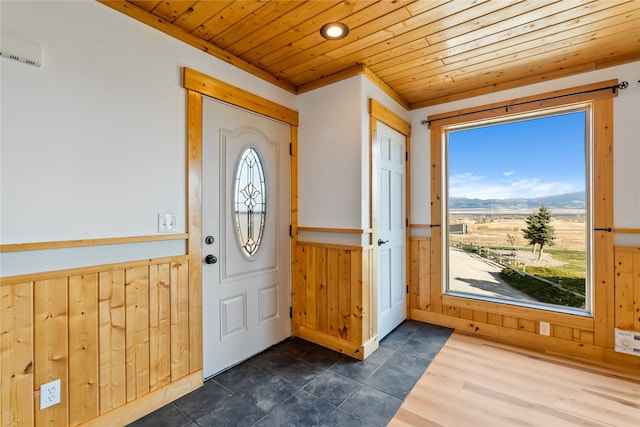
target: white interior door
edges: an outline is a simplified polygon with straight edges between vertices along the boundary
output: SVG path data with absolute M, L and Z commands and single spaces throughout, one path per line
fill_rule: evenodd
M 289 149 L 290 129 L 289 125 L 204 97 L 203 104 L 203 145 L 202 149 L 203 169 L 202 199 L 203 271 L 203 363 L 205 379 L 240 362 L 290 336 L 289 302 L 290 298 L 290 242 L 289 238 L 290 204 L 290 162 Z
M 405 199 L 406 185 L 405 180 L 406 170 L 405 165 L 406 137 L 382 123 L 377 122 L 378 146 L 378 216 L 377 220 L 378 242 L 377 266 L 378 300 L 378 338 L 382 339 L 406 318 L 406 262 L 406 229 L 405 222 L 406 214 Z

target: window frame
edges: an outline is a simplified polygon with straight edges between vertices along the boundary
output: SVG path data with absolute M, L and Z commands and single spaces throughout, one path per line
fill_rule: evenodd
M 443 128 L 448 126 L 525 114 L 528 112 L 581 104 L 589 104 L 591 108 L 593 169 L 592 174 L 592 228 L 613 228 L 613 98 L 618 95 L 616 90 L 598 90 L 617 85 L 617 79 L 582 86 L 460 110 L 429 116 L 431 172 L 431 220 L 430 239 L 431 262 L 430 275 L 431 302 L 430 311 L 446 316 L 452 316 L 451 309 L 460 311 L 470 309 L 508 316 L 513 316 L 575 327 L 593 331 L 593 344 L 605 347 L 613 347 L 614 308 L 613 233 L 601 231 L 593 234 L 593 265 L 592 310 L 591 314 L 562 313 L 501 303 L 481 301 L 468 298 L 443 294 L 442 286 L 443 259 L 442 252 L 442 194 L 443 188 L 441 180 L 444 155 L 442 148 Z
M 593 200 L 593 136 L 592 104 L 588 102 L 578 104 L 534 110 L 523 113 L 503 115 L 502 117 L 448 125 L 442 127 L 443 136 L 442 141 L 443 164 L 442 171 L 442 188 L 443 200 L 447 203 L 442 203 L 442 237 L 441 241 L 443 262 L 442 287 L 443 294 L 504 304 L 508 304 L 556 312 L 591 316 L 593 309 L 593 252 L 592 248 L 593 234 L 593 212 L 592 208 Z M 582 112 L 585 116 L 584 160 L 585 166 L 584 188 L 585 192 L 585 227 L 585 251 L 586 255 L 585 276 L 585 308 L 557 305 L 540 302 L 535 303 L 516 299 L 486 296 L 469 292 L 463 292 L 449 289 L 450 284 L 450 269 L 449 256 L 447 252 L 450 244 L 450 238 L 448 229 L 449 213 L 449 146 L 450 142 L 449 133 L 483 127 L 504 125 L 518 121 L 542 119 L 568 114 Z

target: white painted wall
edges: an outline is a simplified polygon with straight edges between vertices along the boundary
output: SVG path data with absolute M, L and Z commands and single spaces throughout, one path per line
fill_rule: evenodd
M 286 106 L 295 109 L 295 96 L 285 91 L 94 1 L 71 2 L 65 1 L 1 1 L 0 6 L 0 27 L 2 32 L 41 45 L 43 66 L 38 68 L 1 58 L 0 63 L 1 110 L 0 157 L 0 240 L 2 244 L 146 235 L 157 234 L 157 213 L 166 212 L 177 214 L 178 232 L 185 232 L 186 198 L 186 96 L 181 84 L 181 68 L 187 66 Z M 0 255 L 0 276 L 86 265 L 184 253 L 184 241 L 59 251 L 39 251 Z
M 370 228 L 370 178 L 369 174 L 370 148 L 369 99 L 373 98 L 408 121 L 408 112 L 362 74 L 300 95 L 297 101 L 300 118 L 298 159 L 299 165 L 299 224 L 306 227 L 362 229 Z M 369 244 L 368 236 L 343 235 L 339 233 L 309 233 L 302 231 L 299 239 L 346 244 Z
M 362 133 L 361 118 L 362 104 L 360 75 L 299 95 L 297 102 L 300 123 L 299 130 L 298 164 L 299 174 L 299 225 L 309 227 L 350 228 L 362 228 L 361 207 L 362 198 L 366 196 L 362 190 L 362 177 L 365 172 L 362 168 Z
M 419 224 L 430 224 L 430 156 L 429 145 L 430 137 L 428 127 L 419 123 L 431 115 L 529 96 L 617 78 L 621 81 L 626 81 L 630 84 L 627 89 L 619 91 L 619 95 L 614 100 L 614 227 L 625 228 L 640 228 L 640 141 L 640 66 L 640 62 L 627 64 L 518 88 L 411 111 L 410 116 L 412 128 L 411 210 L 412 222 Z M 640 235 L 619 235 L 615 237 L 617 245 L 640 245 Z M 422 161 L 425 167 L 416 166 Z

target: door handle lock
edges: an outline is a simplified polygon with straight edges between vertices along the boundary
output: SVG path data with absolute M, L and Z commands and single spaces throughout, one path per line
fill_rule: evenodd
M 388 240 L 377 239 L 379 240 L 377 242 L 378 246 L 381 246 L 389 242 L 388 241 Z
M 210 255 L 206 255 L 205 259 L 205 263 L 208 264 L 214 264 L 217 262 L 217 258 L 215 255 L 209 254 Z

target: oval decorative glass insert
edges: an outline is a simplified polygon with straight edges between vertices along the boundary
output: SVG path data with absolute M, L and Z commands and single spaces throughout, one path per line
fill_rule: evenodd
M 260 246 L 264 230 L 267 204 L 264 168 L 258 152 L 253 148 L 247 148 L 242 154 L 236 169 L 234 196 L 234 212 L 236 232 L 241 251 L 249 258 L 255 255 Z

